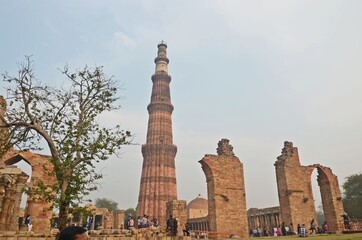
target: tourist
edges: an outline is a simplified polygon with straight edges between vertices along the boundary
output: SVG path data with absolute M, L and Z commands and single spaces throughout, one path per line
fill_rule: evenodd
M 326 222 L 325 220 L 322 226 L 322 229 L 324 232 L 325 233 L 330 230 L 329 229 L 329 228 Z
M 350 228 L 349 221 L 350 221 L 348 216 L 346 212 L 342 215 L 343 219 L 344 225 L 345 230 L 350 230 Z
M 306 227 L 303 223 L 302 226 L 300 228 L 300 232 L 298 236 L 301 237 L 307 237 L 308 236 L 306 232 Z
M 174 231 L 173 236 L 176 236 L 177 234 L 180 223 L 179 224 L 178 218 L 175 217 L 174 220 Z
M 27 215 L 26 219 L 25 217 L 25 223 L 24 221 L 25 225 L 27 225 L 27 228 L 29 232 L 32 230 L 32 227 L 30 215 Z
M 158 219 L 154 217 L 151 222 L 151 225 L 155 227 L 158 227 Z
M 175 231 L 175 226 L 177 226 L 177 223 L 175 223 L 175 220 L 171 214 L 169 218 L 167 221 L 167 231 L 170 236 L 176 236 L 174 235 Z
M 258 232 L 256 228 L 255 227 L 252 231 L 252 237 L 257 237 Z
M 281 229 L 282 233 L 282 236 L 286 236 L 287 235 L 287 231 L 285 226 L 285 222 L 283 222 L 282 225 Z
M 142 217 L 138 216 L 137 221 L 137 227 L 138 229 L 142 228 L 142 223 L 141 218 Z
M 281 226 L 279 225 L 277 229 L 277 236 L 282 236 Z
M 130 216 L 127 224 L 128 226 L 127 225 L 128 229 L 134 228 L 134 221 L 132 217 L 133 216 Z
M 279 235 L 277 234 L 278 232 L 278 230 L 276 226 L 274 226 L 273 229 L 273 236 L 276 237 Z
M 67 227 L 61 231 L 58 237 L 58 240 L 87 240 L 88 238 L 85 228 L 78 226 L 70 226 L 72 227 Z
M 145 213 L 141 221 L 141 228 L 146 228 L 147 226 L 147 220 L 148 222 L 147 217 L 147 216 Z
M 293 225 L 291 222 L 290 224 L 287 231 L 287 235 L 295 235 L 295 234 L 294 230 Z
M 315 221 L 313 218 L 310 223 L 310 228 L 311 232 L 309 233 L 311 234 L 315 233 L 316 226 L 315 225 Z
M 260 227 L 258 227 L 257 230 L 257 236 L 260 237 L 262 236 L 262 232 Z
M 300 224 L 297 224 L 297 233 L 299 236 L 300 232 L 300 228 L 301 228 Z
M 87 220 L 87 229 L 90 230 L 92 229 L 93 219 L 92 215 L 91 217 L 90 215 Z
M 186 222 L 185 227 L 183 230 L 184 237 L 185 236 L 190 236 L 190 226 L 188 222 Z

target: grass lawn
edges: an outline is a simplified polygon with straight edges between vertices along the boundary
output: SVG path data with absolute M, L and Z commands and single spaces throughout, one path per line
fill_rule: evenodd
M 312 235 L 305 238 L 299 238 L 295 236 L 293 237 L 264 237 L 254 238 L 257 239 L 276 239 L 291 240 L 301 239 L 312 240 L 310 239 L 322 240 L 362 240 L 362 233 L 358 233 L 354 234 L 335 234 L 331 235 L 325 234 Z

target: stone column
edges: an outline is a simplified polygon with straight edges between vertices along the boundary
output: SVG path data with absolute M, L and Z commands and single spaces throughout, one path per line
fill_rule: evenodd
M 10 211 L 11 203 L 10 199 L 11 197 L 11 182 L 7 182 L 5 185 L 5 192 L 2 203 L 2 207 L 0 215 L 0 230 L 6 230 L 7 221 L 8 215 L 9 209 Z
M 2 174 L 0 174 L 0 203 L 2 203 L 4 195 L 5 183 L 4 175 Z M 1 212 L 1 207 L 0 210 Z
M 24 174 L 19 175 L 17 180 L 17 184 L 14 197 L 14 206 L 13 211 L 11 214 L 9 224 L 10 222 L 8 230 L 14 231 L 18 230 L 18 220 L 20 211 L 20 207 L 22 195 L 23 188 L 25 187 L 26 182 L 29 177 L 29 176 L 23 173 Z
M 5 183 L 4 186 L 4 195 L 2 199 L 2 208 L 0 214 L 0 231 L 3 230 L 5 230 L 6 220 L 6 216 L 8 208 L 10 193 L 8 189 L 10 188 L 8 186 L 11 184 L 9 183 Z
M 15 205 L 16 185 L 11 185 L 11 187 L 9 189 L 10 194 L 8 203 L 8 207 L 6 215 L 6 227 L 5 225 L 6 230 L 12 230 L 11 221 L 11 220 L 14 216 L 14 209 Z M 17 222 L 16 225 L 17 227 Z

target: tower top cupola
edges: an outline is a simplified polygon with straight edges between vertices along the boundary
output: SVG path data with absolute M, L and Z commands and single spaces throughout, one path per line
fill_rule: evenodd
M 166 42 L 162 41 L 158 44 L 158 49 L 157 56 L 154 61 L 156 65 L 155 73 L 156 72 L 168 72 L 168 66 L 169 60 L 167 57 L 167 53 L 166 48 L 167 50 L 167 46 Z

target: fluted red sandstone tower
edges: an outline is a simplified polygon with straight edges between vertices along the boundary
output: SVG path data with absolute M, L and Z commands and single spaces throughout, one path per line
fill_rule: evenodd
M 148 106 L 149 118 L 146 144 L 142 146 L 143 163 L 137 211 L 138 216 L 142 216 L 146 214 L 152 218 L 157 217 L 160 225 L 165 226 L 166 222 L 166 202 L 172 200 L 177 200 L 176 178 L 175 167 L 175 156 L 178 148 L 173 144 L 172 129 L 172 123 L 171 116 L 174 108 L 171 102 L 169 85 L 172 77 L 168 73 L 168 66 L 169 60 L 166 53 L 167 45 L 162 41 L 158 46 L 158 53 L 155 59 L 156 68 L 155 73 L 152 77 L 153 87 L 151 97 L 151 102 Z

